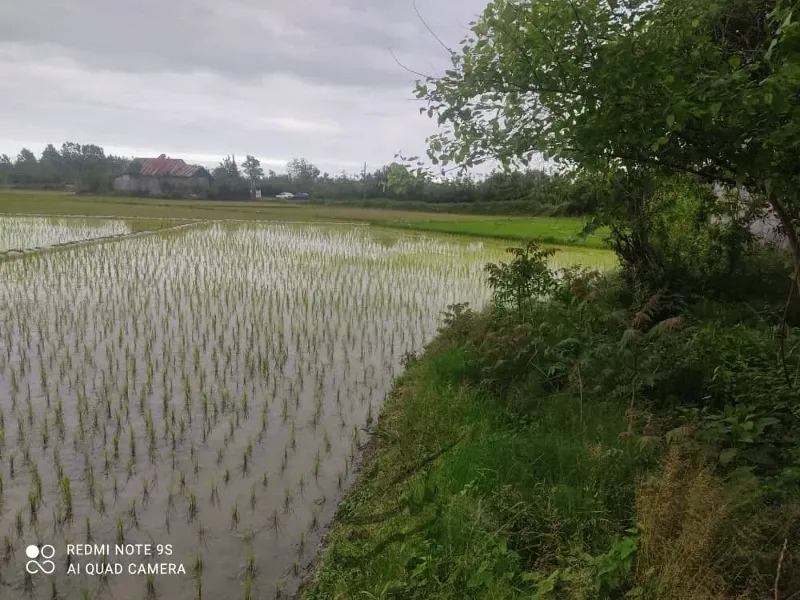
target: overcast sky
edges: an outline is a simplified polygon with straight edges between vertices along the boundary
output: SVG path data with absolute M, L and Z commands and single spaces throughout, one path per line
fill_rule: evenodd
M 395 152 L 424 154 L 426 136 L 435 131 L 435 122 L 418 113 L 421 103 L 413 97 L 414 76 L 399 66 L 392 55 L 414 70 L 439 75 L 449 64 L 449 58 L 416 15 L 413 0 L 11 0 L 0 0 L 0 152 L 15 156 L 23 145 L 39 153 L 47 143 L 75 142 L 100 144 L 109 152 L 130 156 L 155 156 L 161 153 L 213 166 L 227 153 L 256 155 L 266 167 L 281 171 L 292 157 L 304 157 L 330 173 L 359 171 L 365 160 L 371 170 L 392 161 Z M 466 34 L 469 22 L 482 12 L 487 0 L 416 0 L 419 11 L 438 36 L 455 49 Z

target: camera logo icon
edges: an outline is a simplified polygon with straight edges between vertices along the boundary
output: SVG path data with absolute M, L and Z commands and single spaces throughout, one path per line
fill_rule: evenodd
M 40 547 L 36 545 L 29 545 L 26 549 L 26 555 L 30 560 L 27 561 L 25 566 L 26 570 L 29 574 L 35 574 L 41 572 L 48 575 L 55 571 L 55 563 L 51 560 L 55 554 L 55 548 L 51 545 L 45 544 Z M 39 562 L 36 558 L 45 559 Z

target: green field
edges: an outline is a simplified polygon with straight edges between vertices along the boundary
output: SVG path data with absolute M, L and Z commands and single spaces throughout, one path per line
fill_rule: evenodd
M 78 195 L 65 193 L 38 191 L 0 190 L 0 214 L 15 214 L 134 218 L 140 219 L 312 221 L 361 222 L 390 227 L 504 239 L 535 239 L 544 243 L 598 247 L 603 247 L 602 236 L 594 236 L 583 239 L 579 237 L 584 221 L 579 218 L 557 217 L 506 217 L 422 212 L 267 201 L 232 201 L 182 200 Z
M 377 222 L 407 220 L 414 221 L 430 220 L 440 218 L 450 221 L 459 220 L 481 220 L 487 218 L 473 215 L 434 215 L 430 213 L 337 206 L 280 202 L 267 200 L 255 201 L 224 201 L 167 199 L 79 195 L 68 193 L 37 191 L 0 190 L 0 214 L 96 216 L 154 219 L 220 220 L 225 219 L 297 221 L 344 221 Z
M 419 230 L 507 239 L 535 239 L 542 242 L 563 245 L 585 245 L 603 248 L 605 231 L 585 237 L 580 236 L 584 221 L 580 218 L 560 217 L 549 217 L 507 218 L 485 217 L 474 220 L 410 220 L 384 223 L 384 225 Z

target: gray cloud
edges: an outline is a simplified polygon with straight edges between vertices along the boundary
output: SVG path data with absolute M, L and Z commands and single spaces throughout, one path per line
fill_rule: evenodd
M 135 151 L 166 149 L 177 155 L 220 156 L 230 152 L 249 153 L 278 162 L 303 155 L 328 170 L 349 169 L 365 160 L 376 165 L 390 160 L 398 148 L 419 154 L 424 148 L 424 138 L 435 130 L 433 123 L 418 114 L 418 103 L 413 98 L 413 76 L 396 64 L 390 49 L 411 68 L 429 73 L 447 68 L 448 56 L 418 20 L 411 0 L 293 0 L 289 2 L 254 0 L 142 0 L 135 2 L 29 0 L 0 4 L 0 152 L 16 152 L 20 142 L 35 148 L 68 139 Z M 486 0 L 418 0 L 418 7 L 434 30 L 450 45 L 457 46 L 468 22 L 483 9 Z

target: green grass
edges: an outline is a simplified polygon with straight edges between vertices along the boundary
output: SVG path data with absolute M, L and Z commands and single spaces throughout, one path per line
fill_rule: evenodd
M 617 524 L 631 517 L 634 452 L 617 435 L 625 429 L 625 409 L 601 402 L 581 406 L 580 398 L 539 396 L 535 422 L 516 419 L 495 399 L 463 385 L 467 369 L 464 348 L 440 345 L 409 366 L 387 401 L 361 477 L 340 508 L 314 581 L 303 592 L 307 600 L 368 597 L 380 598 L 495 599 L 532 597 L 534 586 L 532 570 L 537 561 L 550 561 L 569 540 L 584 540 L 586 549 L 602 549 L 612 544 Z
M 561 245 L 586 245 L 592 247 L 601 247 L 605 245 L 603 239 L 607 232 L 603 230 L 585 238 L 580 236 L 584 221 L 580 218 L 560 217 L 514 217 L 501 219 L 492 217 L 473 220 L 408 220 L 383 223 L 384 225 L 419 230 L 518 240 L 527 239 L 534 239 L 540 242 Z

